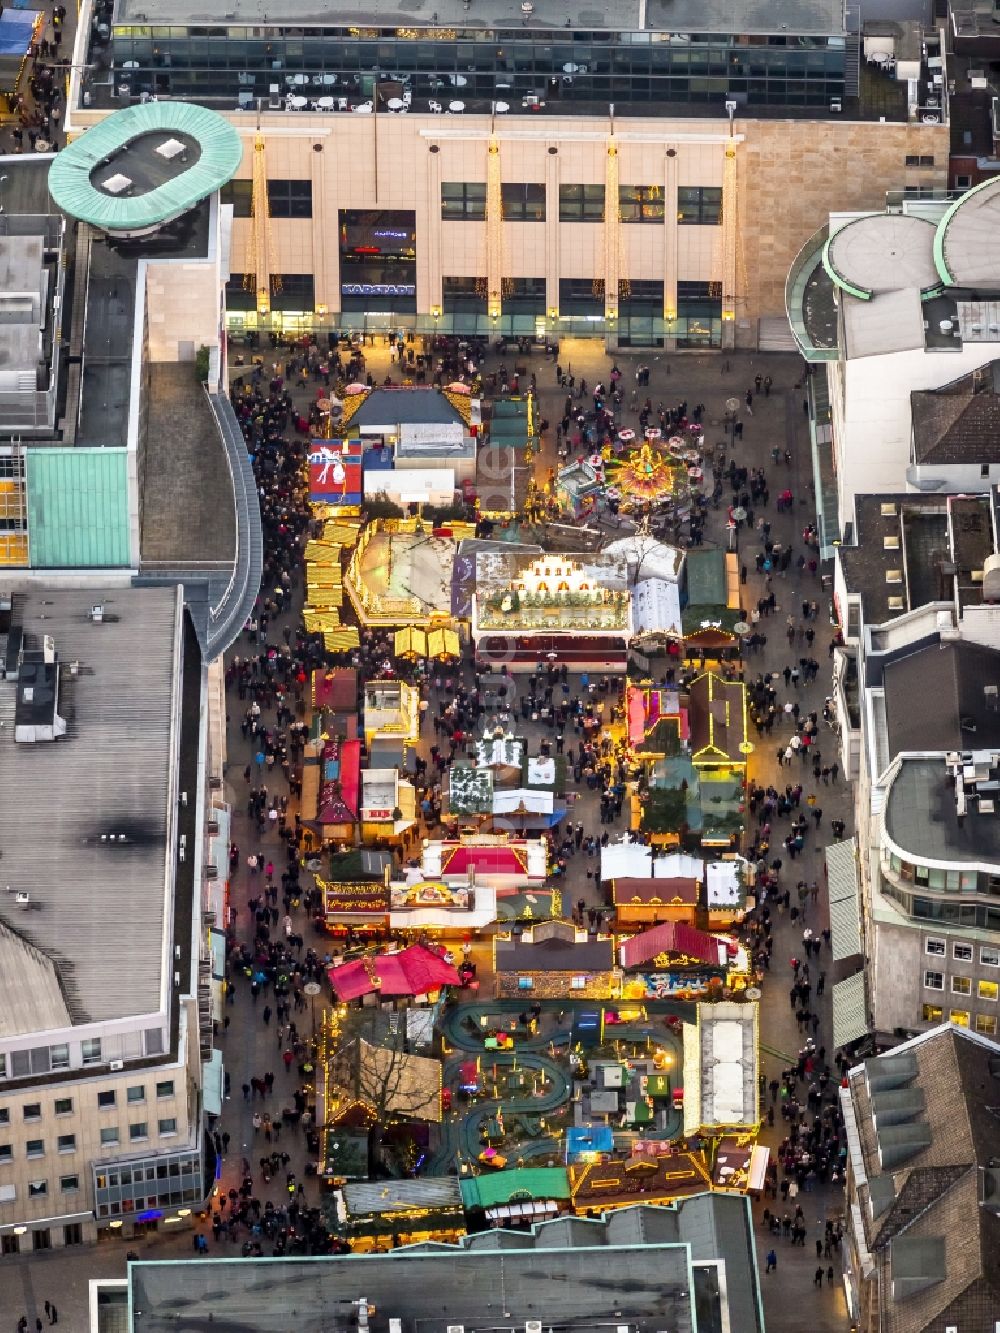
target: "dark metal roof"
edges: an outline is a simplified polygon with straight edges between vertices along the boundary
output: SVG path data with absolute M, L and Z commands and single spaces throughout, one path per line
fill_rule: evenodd
M 963 863 L 1000 862 L 1000 815 L 979 813 L 973 809 L 960 822 L 957 811 L 955 790 L 949 779 L 943 758 L 927 760 L 904 759 L 889 789 L 884 810 L 885 825 L 890 837 L 901 849 L 918 860 Z M 926 698 L 922 708 L 927 712 Z
M 513 972 L 595 972 L 611 970 L 614 963 L 612 939 L 590 939 L 578 942 L 569 942 L 555 937 L 534 942 L 498 940 L 496 948 L 496 965 L 498 971 Z
M 435 424 L 452 424 L 463 421 L 461 416 L 444 395 L 434 388 L 415 387 L 411 388 L 375 388 L 367 396 L 351 420 L 351 428 L 406 423 Z
M 995 705 L 997 696 L 986 693 L 986 687 L 1000 683 L 1000 651 L 965 642 L 934 643 L 888 664 L 884 672 L 885 705 L 890 759 L 903 751 L 939 751 L 1000 748 L 1000 710 Z M 929 699 L 935 700 L 933 708 L 926 707 Z

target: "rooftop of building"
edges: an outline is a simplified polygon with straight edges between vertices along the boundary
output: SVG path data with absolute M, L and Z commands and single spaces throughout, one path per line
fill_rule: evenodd
M 922 218 L 906 214 L 881 213 L 862 216 L 837 229 L 829 238 L 824 250 L 824 263 L 833 282 L 845 291 L 864 300 L 905 287 L 923 290 L 938 286 L 939 280 L 933 261 L 934 225 Z
M 285 1333 L 293 1303 L 298 1329 L 356 1333 L 358 1296 L 365 1296 L 375 1312 L 368 1318 L 372 1333 L 387 1333 L 391 1320 L 400 1319 L 402 1333 L 441 1333 L 456 1322 L 472 1328 L 494 1327 L 499 1313 L 513 1328 L 548 1314 L 557 1289 L 559 1309 L 551 1319 L 585 1333 L 595 1333 L 613 1323 L 626 1323 L 634 1333 L 658 1333 L 664 1326 L 686 1328 L 697 1325 L 712 1330 L 730 1326 L 746 1333 L 760 1333 L 763 1322 L 749 1211 L 744 1198 L 700 1192 L 670 1207 L 636 1206 L 595 1219 L 561 1218 L 520 1231 L 492 1230 L 464 1237 L 460 1244 L 428 1243 L 377 1255 L 313 1258 L 132 1263 L 129 1267 L 131 1333 L 165 1333 L 176 1328 L 178 1314 L 194 1325 L 219 1316 L 218 1293 L 225 1290 L 226 1320 L 246 1333 Z M 592 1248 L 606 1248 L 605 1262 L 595 1265 Z M 714 1264 L 724 1264 L 723 1280 Z
M 61 210 L 100 229 L 125 234 L 147 230 L 185 212 L 226 183 L 234 175 L 242 159 L 242 146 L 238 133 L 226 120 L 204 107 L 182 102 L 151 101 L 121 109 L 94 125 L 55 156 L 50 168 L 48 188 Z
M 510 939 L 498 938 L 496 944 L 496 970 L 507 972 L 556 972 L 579 973 L 609 971 L 614 965 L 614 942 L 610 937 L 600 938 L 595 935 L 579 936 L 575 927 L 568 922 L 549 921 L 533 927 L 530 932 L 519 933 Z
M 965 641 L 936 642 L 922 647 L 886 665 L 883 677 L 889 751 L 890 758 L 902 752 L 961 750 L 973 745 L 978 749 L 1000 748 L 1000 701 L 995 690 L 1000 679 L 1000 651 Z M 925 707 L 927 699 L 934 699 L 933 710 Z
M 1000 464 L 1000 360 L 995 360 L 937 389 L 912 391 L 910 396 L 913 427 L 913 459 L 916 464 Z
M 984 562 L 994 549 L 989 495 L 953 496 L 911 493 L 856 496 L 853 543 L 837 548 L 848 592 L 861 596 L 866 623 L 875 625 L 932 601 L 957 601 L 961 607 L 982 602 L 982 573 Z
M 648 31 L 757 34 L 842 35 L 846 29 L 842 0 L 784 0 L 777 6 L 765 0 L 741 0 L 736 6 L 724 0 L 651 0 L 648 6 L 636 0 L 613 4 L 606 0 L 583 12 L 561 0 L 536 0 L 530 19 L 531 28 L 563 29 L 569 18 L 574 26 L 591 30 Z M 194 0 L 170 0 L 151 15 L 158 23 L 187 25 L 250 24 L 255 26 L 346 27 L 357 26 L 358 12 L 336 0 L 298 0 L 276 16 L 265 0 L 233 0 L 213 11 Z M 520 28 L 527 22 L 519 0 L 491 0 L 487 8 L 469 11 L 460 0 L 414 0 L 402 7 L 397 0 L 374 0 L 365 10 L 366 25 L 411 28 Z M 149 20 L 152 12 L 147 0 L 116 0 L 114 23 L 132 25 Z
M 899 849 L 916 860 L 968 864 L 1000 865 L 1000 816 L 993 807 L 1000 790 L 996 763 L 986 763 L 987 776 L 979 786 L 983 800 L 967 799 L 965 813 L 960 813 L 956 786 L 943 757 L 924 758 L 903 756 L 889 785 L 883 814 L 886 831 Z
M 404 424 L 412 426 L 419 425 L 449 426 L 462 423 L 462 417 L 448 397 L 435 387 L 415 387 L 376 388 L 366 391 L 356 409 L 350 413 L 349 420 L 352 431 L 381 428 L 394 433 L 397 427 Z M 351 405 L 348 401 L 345 405 L 345 421 Z
M 20 592 L 15 587 L 11 625 L 23 633 L 26 647 L 40 647 L 44 636 L 52 636 L 60 665 L 57 707 L 67 731 L 58 741 L 15 742 L 15 683 L 0 681 L 0 740 L 4 795 L 0 808 L 0 842 L 3 846 L 4 878 L 14 892 L 0 896 L 0 1012 L 18 1012 L 11 994 L 30 971 L 45 984 L 33 993 L 33 1005 L 17 1018 L 27 1032 L 61 1027 L 69 1016 L 74 1024 L 156 1011 L 160 1009 L 166 884 L 172 871 L 167 838 L 180 722 L 173 702 L 181 658 L 179 594 L 175 588 L 62 588 L 29 584 Z M 104 619 L 96 624 L 89 612 L 96 603 L 104 606 Z M 19 905 L 14 894 L 28 894 L 28 902 Z M 52 968 L 63 1003 L 58 1003 Z
M 233 484 L 224 447 L 192 361 L 150 364 L 147 440 L 143 455 L 143 496 L 140 550 L 144 569 L 163 563 L 175 567 L 192 562 L 224 566 L 226 582 L 236 554 L 236 519 L 233 501 Z
M 851 1112 L 848 1116 L 848 1143 L 863 1165 L 855 1223 L 864 1226 L 864 1242 L 873 1255 L 878 1279 L 878 1326 L 882 1333 L 919 1333 L 951 1327 L 968 1330 L 990 1330 L 1000 1304 L 1000 1217 L 996 1209 L 995 1161 L 1000 1153 L 1000 1122 L 992 1108 L 1000 1095 L 1000 1046 L 965 1029 L 947 1025 L 927 1032 L 851 1070 L 848 1081 Z

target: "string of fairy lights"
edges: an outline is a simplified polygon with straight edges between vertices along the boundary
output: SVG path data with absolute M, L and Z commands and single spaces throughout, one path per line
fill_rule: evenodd
M 249 230 L 243 283 L 244 289 L 255 293 L 261 313 L 267 313 L 270 297 L 282 290 L 282 280 L 277 268 L 275 243 L 271 223 L 264 135 L 259 133 L 255 135 L 252 168 L 251 223 Z M 266 284 L 262 266 L 266 262 Z

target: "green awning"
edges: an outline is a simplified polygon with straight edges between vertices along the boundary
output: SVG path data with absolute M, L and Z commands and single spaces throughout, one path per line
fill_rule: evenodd
M 519 1200 L 568 1199 L 570 1195 L 568 1173 L 564 1167 L 526 1167 L 492 1172 L 488 1174 L 461 1178 L 460 1183 L 463 1202 L 467 1209 L 486 1208 Z
M 826 847 L 825 854 L 829 891 L 832 956 L 835 961 L 840 961 L 862 953 L 857 851 L 855 840 L 851 839 Z
M 223 1099 L 224 1077 L 223 1059 L 221 1050 L 215 1048 L 210 1059 L 204 1066 L 203 1091 L 204 1108 L 206 1113 L 211 1116 L 218 1116 L 222 1114 Z
M 835 1047 L 847 1045 L 868 1034 L 870 1030 L 867 1018 L 866 996 L 863 971 L 833 985 L 833 1034 Z

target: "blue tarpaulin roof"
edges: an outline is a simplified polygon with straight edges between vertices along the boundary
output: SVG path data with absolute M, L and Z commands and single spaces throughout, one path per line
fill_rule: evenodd
M 0 16 L 0 56 L 23 56 L 27 51 L 32 41 L 35 25 L 40 12 L 33 9 L 5 9 Z
M 610 1126 L 595 1126 L 591 1127 L 569 1127 L 566 1132 L 566 1162 L 571 1163 L 578 1160 L 582 1154 L 590 1152 L 609 1153 L 614 1150 L 614 1136 Z

